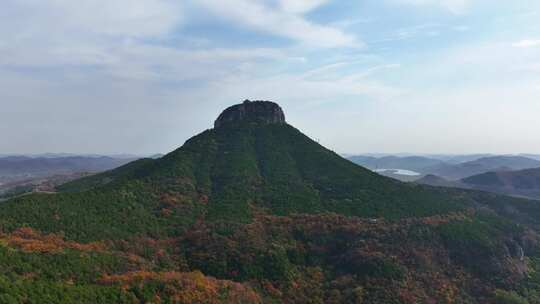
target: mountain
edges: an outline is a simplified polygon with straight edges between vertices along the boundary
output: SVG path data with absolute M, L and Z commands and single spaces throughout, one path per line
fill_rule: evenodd
M 423 172 L 423 168 L 437 166 L 443 164 L 443 162 L 439 160 L 420 156 L 410 156 L 404 157 L 390 156 L 380 157 L 380 158 L 365 156 L 351 156 L 347 158 L 355 163 L 370 169 L 402 169 L 420 172 Z
M 36 177 L 24 179 L 17 179 L 13 181 L 5 182 L 0 184 L 0 201 L 2 201 L 14 197 L 27 194 L 33 192 L 40 192 L 51 193 L 56 191 L 56 187 L 71 181 L 81 178 L 90 174 L 90 173 L 79 172 L 75 173 L 70 173 L 54 175 L 49 175 L 41 177 Z
M 0 302 L 11 303 L 492 303 L 512 303 L 500 301 L 534 301 L 540 291 L 540 254 L 540 207 L 536 202 L 475 191 L 435 188 L 395 181 L 354 164 L 315 142 L 287 123 L 282 109 L 275 103 L 264 101 L 247 101 L 226 109 L 216 120 L 214 127 L 190 139 L 180 148 L 158 159 L 140 159 L 116 169 L 65 184 L 54 194 L 32 194 L 5 201 L 0 206 Z
M 64 173 L 85 172 L 98 172 L 112 169 L 118 167 L 134 160 L 135 159 L 120 159 L 108 157 L 90 157 L 78 156 L 56 157 L 40 157 L 36 158 L 23 156 L 9 156 L 0 158 L 0 176 L 5 177 L 11 177 L 22 176 L 26 177 L 39 176 L 44 176 Z
M 537 160 L 539 160 L 540 162 L 540 155 L 538 154 L 520 154 L 520 156 L 521 156 L 534 159 Z
M 450 181 L 438 176 L 432 175 L 427 175 L 415 181 L 414 183 L 440 187 L 447 187 L 469 189 L 484 191 L 534 199 L 540 199 L 540 168 L 513 171 L 502 171 L 488 172 L 472 176 L 456 181 Z
M 354 156 L 348 156 L 348 159 L 360 165 L 373 170 L 388 170 L 380 173 L 387 176 L 408 182 L 414 180 L 417 176 L 398 174 L 391 170 L 408 170 L 419 173 L 418 175 L 435 175 L 450 180 L 457 180 L 474 175 L 494 171 L 506 171 L 540 167 L 540 161 L 535 159 L 522 156 L 490 156 L 486 157 L 481 154 L 476 155 L 448 156 L 438 156 L 434 155 L 432 158 L 421 156 L 407 156 L 403 157 L 395 156 L 389 156 L 379 157 L 358 155 Z
M 409 182 L 414 181 L 420 177 L 423 173 L 425 168 L 436 167 L 444 164 L 442 161 L 426 157 L 418 156 L 387 156 L 379 157 L 357 155 L 346 157 L 351 161 L 359 165 L 373 170 L 382 175 L 396 179 L 405 182 Z
M 518 170 L 523 169 L 540 167 L 540 161 L 534 159 L 521 156 L 495 156 L 482 158 L 471 162 L 466 162 L 465 164 L 481 165 L 486 167 L 495 168 L 509 168 L 513 170 Z
M 44 154 L 37 156 L 6 156 L 0 158 L 0 199 L 15 196 L 34 191 L 53 191 L 55 187 L 63 183 L 91 174 L 101 172 L 119 167 L 132 161 L 137 158 L 116 158 L 104 156 L 63 156 L 60 154 Z
M 459 187 L 459 183 L 449 181 L 441 177 L 435 175 L 429 174 L 417 180 L 414 183 L 428 185 L 438 187 Z
M 540 199 L 540 168 L 530 169 L 515 171 L 490 172 L 465 178 L 461 182 L 471 188 L 487 191 L 528 197 Z
M 487 157 L 454 165 L 448 164 L 444 164 L 423 169 L 425 173 L 437 175 L 448 179 L 455 180 L 491 171 L 502 171 L 517 170 L 540 167 L 540 161 L 522 156 L 494 156 L 490 157 Z
M 468 162 L 477 160 L 481 158 L 491 157 L 495 155 L 485 154 L 475 154 L 453 155 L 446 155 L 442 154 L 444 155 L 429 155 L 430 158 L 437 159 L 449 164 L 456 164 Z

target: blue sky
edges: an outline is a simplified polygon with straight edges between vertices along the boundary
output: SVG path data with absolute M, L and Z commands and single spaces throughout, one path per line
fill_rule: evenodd
M 187 138 L 211 126 L 221 109 L 247 98 L 273 100 L 281 104 L 289 122 L 333 150 L 343 153 L 383 152 L 442 153 L 540 153 L 536 132 L 540 127 L 540 3 L 532 0 L 499 1 L 489 0 L 186 0 L 4 0 L 0 6 L 0 126 L 4 139 L 0 144 L 0 153 L 74 152 L 79 153 L 143 153 L 167 152 L 181 145 Z

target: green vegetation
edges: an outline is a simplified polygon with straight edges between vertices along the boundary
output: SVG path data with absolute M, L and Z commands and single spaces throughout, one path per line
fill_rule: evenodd
M 0 302 L 5 303 L 76 303 L 228 303 L 458 303 L 535 303 L 540 286 L 536 272 L 540 239 L 536 232 L 540 224 L 539 203 L 478 192 L 404 184 L 381 176 L 351 163 L 313 141 L 287 124 L 235 123 L 204 132 L 186 142 L 184 146 L 158 160 L 143 159 L 109 172 L 88 177 L 66 184 L 55 194 L 30 194 L 3 202 L 0 209 Z
M 496 290 L 495 293 L 495 300 L 496 304 L 528 304 L 529 302 L 525 299 L 517 294 L 516 292 L 509 292 L 502 290 Z
M 158 160 L 144 159 L 106 173 L 81 179 L 60 187 L 61 193 L 54 195 L 33 194 L 6 202 L 0 212 L 0 224 L 8 231 L 24 224 L 44 232 L 63 232 L 68 238 L 80 241 L 89 241 L 103 239 L 120 239 L 136 235 L 145 235 L 153 237 L 178 235 L 202 216 L 211 221 L 225 221 L 237 223 L 250 223 L 254 208 L 261 208 L 275 215 L 329 212 L 353 216 L 396 219 L 415 216 L 426 216 L 460 210 L 466 205 L 462 198 L 443 194 L 422 186 L 412 186 L 390 180 L 355 165 L 321 146 L 288 125 L 261 125 L 251 124 L 206 131 L 190 140 L 181 148 Z
M 0 194 L 0 201 L 11 198 L 21 195 L 31 192 L 32 192 L 33 188 L 31 185 L 24 185 L 22 186 L 18 186 L 8 190 Z

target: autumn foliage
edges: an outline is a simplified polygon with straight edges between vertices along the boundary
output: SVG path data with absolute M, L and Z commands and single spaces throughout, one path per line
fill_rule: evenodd
M 102 242 L 96 242 L 84 244 L 71 241 L 65 241 L 61 235 L 55 234 L 42 234 L 28 227 L 18 228 L 13 233 L 0 235 L 0 239 L 7 243 L 9 245 L 20 249 L 26 252 L 53 253 L 59 253 L 66 249 L 72 249 L 82 251 L 102 251 L 106 248 Z
M 128 289 L 134 285 L 140 288 L 151 282 L 165 284 L 165 296 L 170 299 L 172 303 L 184 304 L 195 303 L 205 303 L 209 304 L 228 303 L 263 303 L 258 294 L 246 285 L 225 280 L 218 280 L 214 278 L 205 276 L 199 271 L 186 273 L 176 272 L 159 272 L 137 271 L 119 275 L 104 275 L 99 281 L 100 284 L 107 285 L 119 285 L 124 289 Z

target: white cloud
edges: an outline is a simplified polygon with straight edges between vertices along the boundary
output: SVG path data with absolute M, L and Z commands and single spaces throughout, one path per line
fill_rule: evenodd
M 203 48 L 197 47 L 186 50 L 183 43 L 178 46 L 166 46 L 155 41 L 166 41 L 168 35 L 174 32 L 185 22 L 186 10 L 190 8 L 185 2 L 173 0 L 5 0 L 0 16 L 0 66 L 48 67 L 81 66 L 97 66 L 100 73 L 109 72 L 119 77 L 138 78 L 159 78 L 196 79 L 208 75 L 226 73 L 237 67 L 245 67 L 254 61 L 284 58 L 283 51 L 267 48 L 215 48 L 209 41 Z M 237 0 L 202 0 L 196 2 L 205 8 L 236 23 L 240 22 L 261 31 L 266 31 L 294 39 L 307 44 L 330 47 L 357 44 L 355 38 L 333 28 L 314 24 L 304 19 L 302 15 L 324 4 L 328 0 L 298 0 L 275 2 L 272 7 L 268 2 Z M 146 42 L 145 38 L 153 39 L 153 43 Z
M 287 12 L 296 13 L 305 13 L 310 11 L 330 1 L 328 0 L 279 0 L 281 8 L 285 11 Z
M 395 31 L 387 36 L 373 42 L 382 42 L 393 41 L 406 40 L 416 38 L 422 36 L 426 36 L 431 37 L 439 35 L 441 26 L 438 24 L 430 23 L 426 23 L 428 24 L 424 24 L 408 27 L 400 28 Z
M 359 101 L 366 100 L 379 102 L 395 98 L 403 93 L 400 89 L 385 84 L 379 81 L 366 77 L 377 70 L 387 68 L 396 68 L 398 65 L 389 65 L 385 67 L 377 67 L 356 73 L 345 75 L 333 70 L 339 68 L 339 64 L 332 66 L 325 66 L 305 73 L 295 74 L 275 74 L 268 77 L 252 77 L 240 76 L 232 74 L 216 83 L 215 91 L 221 93 L 214 98 L 222 98 L 229 100 L 243 96 L 250 98 L 261 98 L 291 103 L 300 102 L 304 105 L 315 104 L 337 101 L 346 98 L 354 98 Z M 315 77 L 317 73 L 326 70 L 323 77 Z
M 455 14 L 462 14 L 466 12 L 471 4 L 473 0 L 389 0 L 398 3 L 419 6 L 437 6 L 445 9 Z
M 415 121 L 411 123 L 410 134 L 402 134 L 406 141 L 387 149 L 402 148 L 412 142 L 419 146 L 410 145 L 410 150 L 450 152 L 457 153 L 479 151 L 498 153 L 507 153 L 519 151 L 538 151 L 540 147 L 527 130 L 540 127 L 540 123 L 535 115 L 540 109 L 539 92 L 536 88 L 539 78 L 523 72 L 536 70 L 540 61 L 540 53 L 525 49 L 512 48 L 509 43 L 502 41 L 492 41 L 450 48 L 440 52 L 432 52 L 419 62 L 404 69 L 402 85 L 407 87 L 406 94 L 394 103 L 396 112 L 402 115 L 414 117 Z M 439 144 L 434 140 L 438 134 L 448 134 Z M 424 137 L 433 139 L 428 142 L 420 140 Z M 387 131 L 374 130 L 375 134 Z M 521 123 L 500 123 L 518 121 Z M 405 103 L 398 102 L 406 99 Z
M 15 25 L 25 25 L 17 29 L 19 38 L 34 32 L 48 31 L 53 35 L 64 32 L 76 32 L 82 34 L 90 33 L 107 35 L 140 37 L 160 35 L 169 31 L 183 21 L 183 11 L 180 2 L 169 0 L 80 0 L 76 1 L 64 0 L 4 0 L 8 2 L 2 4 L 4 8 L 11 17 L 0 21 L 4 29 L 11 28 Z
M 540 72 L 540 62 L 536 62 L 534 63 L 527 63 L 520 66 L 518 66 L 516 70 L 521 71 L 537 73 Z
M 383 64 L 369 67 L 365 68 L 359 68 L 359 64 L 365 64 L 365 61 L 343 61 L 321 66 L 323 67 L 318 67 L 304 73 L 302 78 L 309 79 L 321 79 L 334 81 L 335 80 L 347 80 L 350 82 L 360 82 L 367 77 L 379 71 L 385 70 L 396 69 L 400 68 L 402 66 L 399 64 Z M 339 73 L 338 69 L 343 68 L 352 67 L 355 66 L 355 72 L 346 76 L 344 76 L 348 73 Z
M 0 32 L 3 42 L 0 46 L 0 65 L 49 66 L 74 65 L 93 65 L 108 64 L 115 61 L 115 50 L 122 47 L 126 42 L 148 38 L 156 39 L 167 35 L 182 23 L 184 19 L 183 7 L 178 2 L 171 0 L 80 0 L 76 1 L 64 0 L 4 0 L 0 14 Z
M 254 62 L 277 59 L 284 60 L 288 59 L 284 53 L 275 49 L 258 48 L 240 49 L 227 49 L 181 50 L 167 47 L 139 45 L 135 44 L 126 46 L 115 51 L 116 59 L 114 63 L 107 66 L 110 73 L 117 77 L 128 79 L 162 80 L 173 81 L 198 80 L 203 84 L 225 77 L 230 74 L 242 72 L 248 74 L 249 71 L 243 71 L 244 66 Z
M 523 40 L 513 43 L 512 46 L 518 48 L 527 48 L 540 46 L 540 39 L 527 39 Z
M 4 11 L 0 13 L 0 34 L 2 38 L 0 45 L 0 66 L 48 68 L 83 67 L 93 67 L 97 70 L 87 70 L 88 75 L 97 73 L 106 78 L 111 76 L 124 79 L 171 80 L 203 79 L 220 77 L 247 62 L 280 58 L 285 58 L 281 50 L 266 48 L 216 48 L 206 44 L 204 49 L 198 48 L 189 49 L 153 43 L 145 43 L 144 38 L 158 40 L 164 38 L 184 22 L 184 13 L 179 1 L 173 0 L 82 0 L 78 1 L 62 0 L 7 0 Z M 12 18 L 1 18 L 5 14 Z M 38 77 L 29 73 L 28 77 Z
M 347 34 L 336 28 L 313 23 L 305 19 L 302 14 L 313 9 L 327 1 L 294 1 L 286 5 L 284 0 L 281 5 L 272 7 L 267 1 L 256 0 L 200 0 L 196 3 L 203 6 L 206 9 L 212 11 L 215 15 L 254 30 L 262 31 L 296 40 L 311 46 L 324 47 L 360 46 L 361 44 L 354 36 Z

